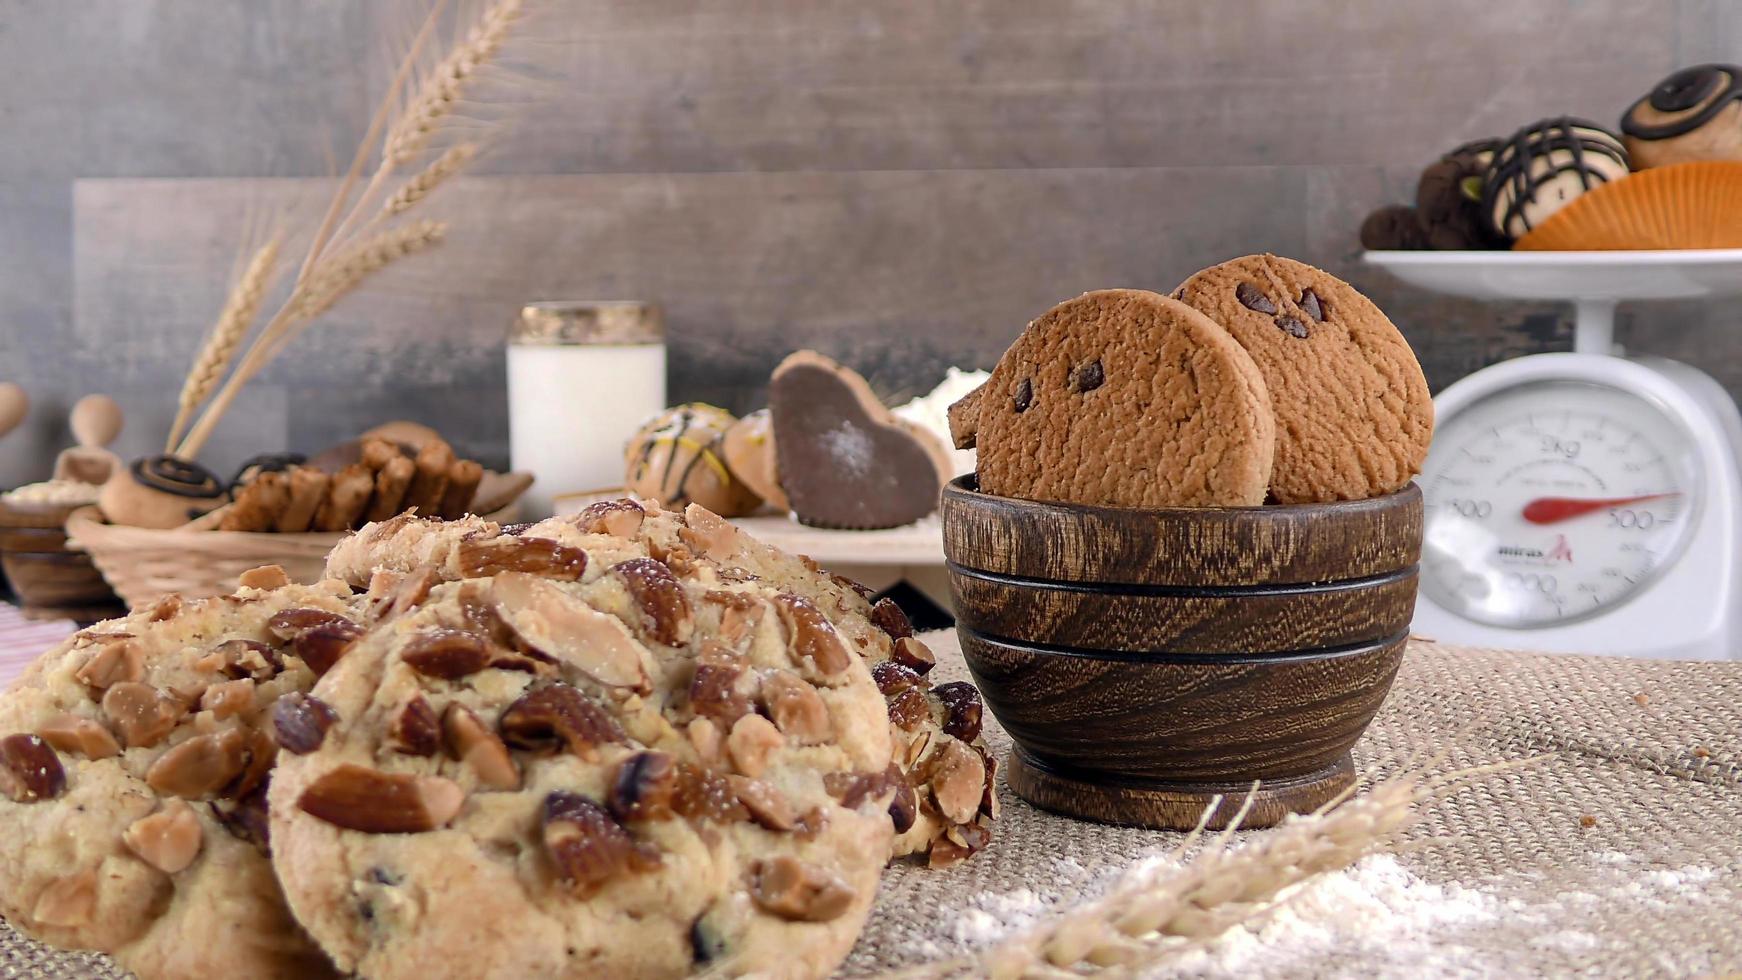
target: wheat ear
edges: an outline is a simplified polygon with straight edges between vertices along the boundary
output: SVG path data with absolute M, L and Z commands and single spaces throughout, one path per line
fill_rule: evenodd
M 468 142 L 456 144 L 439 156 L 424 169 L 407 180 L 398 189 L 382 206 L 381 217 L 401 214 L 426 197 L 449 178 L 465 168 L 478 153 L 480 145 Z
M 419 252 L 440 242 L 448 229 L 444 222 L 423 220 L 379 233 L 356 245 L 324 259 L 314 267 L 306 284 L 292 301 L 295 319 L 306 321 L 324 314 L 339 299 L 369 277 L 397 259 Z
M 1230 828 L 1183 865 L 1161 862 L 1129 871 L 1106 895 L 1071 909 L 1030 932 L 1009 939 L 974 956 L 935 963 L 896 975 L 904 977 L 990 976 L 999 980 L 1037 976 L 1076 976 L 1101 970 L 1135 972 L 1207 943 L 1234 927 L 1269 912 L 1288 889 L 1318 875 L 1342 870 L 1393 837 L 1413 820 L 1415 805 L 1433 796 L 1435 785 L 1411 774 L 1382 782 L 1363 795 L 1343 800 L 1328 810 L 1292 819 L 1238 847 L 1229 847 Z M 1179 850 L 1200 840 L 1203 821 Z M 1220 798 L 1206 810 L 1206 819 L 1220 804 Z
M 408 104 L 408 108 L 389 130 L 383 145 L 383 169 L 409 163 L 425 148 L 444 119 L 448 117 L 479 70 L 495 56 L 515 23 L 524 13 L 524 0 L 496 0 L 480 17 L 464 41 L 439 62 Z
M 215 426 L 239 392 L 281 349 L 315 318 L 325 312 L 367 278 L 394 261 L 440 243 L 448 226 L 442 222 L 420 221 L 379 233 L 358 245 L 321 260 L 293 292 L 289 300 L 265 326 L 239 364 L 174 453 L 188 459 L 196 458 Z
M 219 384 L 259 313 L 264 297 L 277 273 L 282 237 L 275 235 L 257 250 L 242 274 L 233 285 L 217 320 L 196 354 L 178 398 L 177 411 L 165 448 L 166 452 L 172 451 L 197 408 L 207 400 Z

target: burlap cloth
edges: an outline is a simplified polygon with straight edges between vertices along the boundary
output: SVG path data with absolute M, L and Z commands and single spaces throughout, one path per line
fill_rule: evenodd
M 1406 869 L 1429 881 L 1478 889 L 1506 912 L 1474 923 L 1444 925 L 1414 961 L 1374 963 L 1360 948 L 1315 947 L 1309 956 L 1275 956 L 1241 967 L 1241 975 L 1344 976 L 1542 975 L 1689 976 L 1742 970 L 1742 664 L 1672 663 L 1489 651 L 1413 642 L 1391 697 L 1356 753 L 1365 778 L 1380 778 L 1411 760 L 1442 755 L 1445 770 L 1553 754 L 1531 767 L 1492 774 L 1425 808 L 1397 857 Z M 1066 905 L 1105 887 L 1110 873 L 1177 841 L 1177 835 L 1101 826 L 1052 816 L 1017 801 L 1001 784 L 1004 809 L 992 847 L 959 867 L 939 872 L 902 864 L 889 870 L 868 927 L 842 973 L 859 977 L 957 951 L 964 911 L 999 907 L 986 898 L 1031 893 L 1047 904 Z M 0 930 L 0 977 L 122 976 L 98 956 L 58 953 Z M 939 679 L 966 677 L 952 634 L 926 637 L 940 657 Z M 1010 745 L 1001 729 L 988 717 L 987 740 L 1001 757 Z

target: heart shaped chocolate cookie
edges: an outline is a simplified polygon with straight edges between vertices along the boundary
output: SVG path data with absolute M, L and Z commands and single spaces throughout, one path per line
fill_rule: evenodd
M 934 435 L 891 415 L 859 374 L 818 353 L 806 350 L 790 354 L 773 373 L 769 395 L 780 483 L 799 522 L 815 526 L 851 529 L 890 528 L 915 521 L 935 511 L 943 483 L 950 477 L 951 461 L 944 446 Z

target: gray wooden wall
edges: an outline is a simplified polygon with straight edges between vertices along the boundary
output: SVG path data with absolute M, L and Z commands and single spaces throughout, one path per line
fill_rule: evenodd
M 253 387 L 213 440 L 207 461 L 223 466 L 252 451 L 317 448 L 391 416 L 429 421 L 487 462 L 505 457 L 502 332 L 520 301 L 541 297 L 651 298 L 668 308 L 674 397 L 754 408 L 770 367 L 790 348 L 812 345 L 855 364 L 890 398 L 927 388 L 949 363 L 988 366 L 1029 317 L 1080 290 L 1117 285 L 1168 289 L 1200 265 L 1263 248 L 1321 263 L 1367 289 L 1411 337 L 1436 388 L 1501 357 L 1569 346 L 1568 312 L 1550 305 L 1495 306 L 1426 297 L 1355 263 L 1357 222 L 1374 205 L 1411 196 L 1417 171 L 1442 148 L 1566 111 L 1612 124 L 1628 101 L 1681 63 L 1742 59 L 1742 5 L 1726 0 L 970 0 L 548 0 L 528 77 L 542 100 L 467 180 L 445 191 L 435 211 L 455 224 L 451 242 L 394 270 L 327 317 Z M 0 485 L 41 477 L 66 437 L 65 409 L 84 392 L 108 391 L 129 411 L 124 454 L 157 449 L 188 357 L 218 306 L 248 218 L 319 204 L 333 156 L 347 156 L 389 71 L 383 49 L 405 20 L 382 0 L 0 0 L 0 378 L 23 382 L 37 404 L 28 426 L 0 442 Z M 1696 361 L 1742 392 L 1742 333 L 1726 304 L 1624 307 L 1620 337 L 1633 348 Z

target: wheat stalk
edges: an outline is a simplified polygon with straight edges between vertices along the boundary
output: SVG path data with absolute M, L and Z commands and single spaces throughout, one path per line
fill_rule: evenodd
M 918 978 L 982 975 L 1004 980 L 1026 977 L 1134 974 L 1209 943 L 1233 927 L 1251 923 L 1277 908 L 1299 885 L 1321 875 L 1342 870 L 1390 841 L 1414 821 L 1417 805 L 1437 796 L 1445 787 L 1480 774 L 1532 764 L 1536 759 L 1459 771 L 1430 780 L 1417 769 L 1378 783 L 1368 793 L 1336 800 L 1312 814 L 1290 818 L 1276 828 L 1233 848 L 1229 838 L 1255 800 L 1256 787 L 1228 828 L 1184 864 L 1178 856 L 1201 839 L 1202 829 L 1221 803 L 1219 796 L 1207 807 L 1203 818 L 1170 860 L 1153 862 L 1127 872 L 1106 895 L 1068 910 L 1036 928 L 974 955 L 925 965 L 892 976 Z
M 468 163 L 480 150 L 476 143 L 456 144 L 403 184 L 351 236 L 345 233 L 364 216 L 397 167 L 408 163 L 422 152 L 443 120 L 450 116 L 468 84 L 497 53 L 524 10 L 523 0 L 495 0 L 463 40 L 446 56 L 390 127 L 390 111 L 412 73 L 447 0 L 436 0 L 400 64 L 343 179 L 311 239 L 288 299 L 262 328 L 224 384 L 211 396 L 188 432 L 172 452 L 185 458 L 195 458 L 240 390 L 308 324 L 385 265 L 441 242 L 447 225 L 427 220 L 372 234 L 381 221 L 407 212 Z M 371 147 L 382 138 L 382 157 L 360 192 L 354 194 Z
M 446 180 L 466 167 L 479 151 L 479 143 L 468 142 L 454 145 L 429 164 L 426 168 L 407 180 L 384 204 L 381 210 L 381 217 L 399 215 L 430 194 Z
M 265 294 L 276 276 L 282 237 L 276 234 L 258 249 L 241 275 L 233 285 L 217 320 L 196 354 L 178 398 L 176 415 L 165 448 L 166 452 L 172 451 L 194 412 L 215 390 L 258 315 Z
M 499 50 L 513 25 L 524 13 L 523 0 L 496 0 L 481 16 L 464 41 L 439 62 L 409 103 L 407 110 L 389 130 L 383 145 L 383 168 L 406 165 L 423 151 L 441 124 L 453 111 L 468 84 Z

